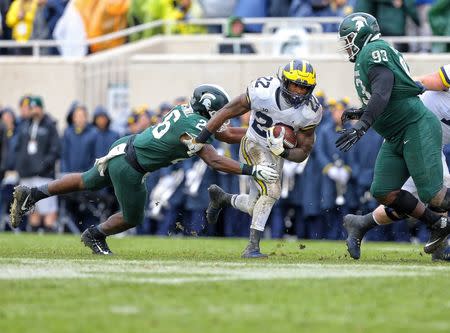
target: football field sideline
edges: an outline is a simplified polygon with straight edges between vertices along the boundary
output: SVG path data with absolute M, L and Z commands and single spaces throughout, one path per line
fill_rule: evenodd
M 363 278 L 445 275 L 450 274 L 450 266 L 433 266 L 378 264 L 323 264 L 319 263 L 277 264 L 262 261 L 246 263 L 242 262 L 210 262 L 163 260 L 122 260 L 66 259 L 0 258 L 0 280 L 57 279 L 99 279 L 105 281 L 125 281 L 129 283 L 178 284 L 201 282 L 200 283 L 244 280 L 314 279 Z

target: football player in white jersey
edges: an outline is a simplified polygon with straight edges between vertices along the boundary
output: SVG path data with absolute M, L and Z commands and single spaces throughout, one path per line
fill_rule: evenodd
M 441 67 L 437 72 L 415 78 L 418 83 L 423 85 L 426 90 L 420 97 L 425 106 L 441 120 L 443 145 L 450 144 L 450 90 L 450 64 Z M 364 234 L 368 231 L 372 221 L 379 225 L 389 224 L 395 221 L 402 220 L 406 216 L 401 216 L 389 207 L 379 205 L 374 211 L 363 216 L 349 214 L 344 217 L 344 226 L 348 232 L 347 245 L 350 255 L 355 259 L 359 259 L 360 255 L 360 244 Z M 450 249 L 447 245 L 447 242 L 442 242 L 441 246 L 432 254 L 432 260 L 443 260 L 450 261 Z M 411 176 L 405 183 L 402 189 L 408 191 L 418 198 L 417 189 Z M 444 185 L 450 188 L 450 176 L 444 154 L 442 154 L 442 159 L 444 174 Z M 345 119 L 352 119 L 351 110 L 346 116 L 344 112 Z
M 322 107 L 316 98 L 312 93 L 316 85 L 316 74 L 312 65 L 307 60 L 294 60 L 279 70 L 278 76 L 261 77 L 251 82 L 247 89 L 246 93 L 242 94 L 226 105 L 208 123 L 204 130 L 194 139 L 186 143 L 193 153 L 199 150 L 209 137 L 216 132 L 226 120 L 251 112 L 249 127 L 241 142 L 240 157 L 242 163 L 273 165 L 279 171 L 280 179 L 284 159 L 299 163 L 307 158 L 314 144 L 315 130 L 322 117 Z M 242 255 L 243 258 L 260 258 L 268 256 L 261 253 L 259 245 L 269 215 L 273 206 L 280 196 L 281 192 L 281 179 L 274 183 L 269 183 L 262 181 L 252 181 L 249 194 L 227 194 L 220 187 L 213 185 L 209 188 L 210 202 L 207 212 L 208 223 L 215 223 L 222 208 L 231 206 L 251 215 L 250 240 Z M 285 124 L 293 128 L 297 136 L 298 145 L 292 149 L 283 148 L 284 128 L 278 138 L 273 135 L 273 126 L 279 123 Z

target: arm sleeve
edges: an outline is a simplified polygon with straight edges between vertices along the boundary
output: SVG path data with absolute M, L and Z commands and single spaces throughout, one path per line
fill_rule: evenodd
M 388 68 L 384 66 L 380 65 L 378 66 L 373 66 L 369 71 L 368 76 L 371 88 L 371 97 L 363 114 L 361 118 L 360 117 L 360 122 L 364 122 L 369 128 L 373 124 L 375 120 L 379 117 L 386 107 L 389 101 L 392 91 L 394 83 L 394 75 L 392 71 Z

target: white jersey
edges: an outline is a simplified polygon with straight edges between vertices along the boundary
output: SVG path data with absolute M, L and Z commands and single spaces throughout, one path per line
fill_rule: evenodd
M 281 95 L 278 91 L 280 87 L 280 80 L 275 77 L 261 77 L 256 80 L 251 82 L 247 89 L 247 96 L 252 110 L 250 118 L 249 127 L 246 133 L 247 137 L 261 145 L 267 148 L 266 135 L 269 128 L 279 123 L 291 126 L 296 133 L 300 130 L 306 130 L 317 126 L 321 120 L 323 111 L 321 106 L 316 97 L 312 95 L 309 102 L 302 105 L 297 108 L 292 107 L 285 109 L 280 109 L 280 103 Z
M 437 116 L 441 123 L 442 129 L 443 141 L 443 145 L 450 144 L 450 91 L 427 91 L 419 96 L 427 108 Z M 445 86 L 447 86 L 449 82 L 448 81 L 450 77 L 450 64 L 445 66 L 441 67 L 439 72 Z

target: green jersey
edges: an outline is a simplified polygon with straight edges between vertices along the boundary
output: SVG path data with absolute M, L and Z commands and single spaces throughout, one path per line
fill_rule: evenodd
M 185 133 L 189 133 L 195 138 L 207 124 L 207 119 L 194 111 L 188 105 L 179 105 L 174 108 L 163 118 L 162 122 L 147 129 L 135 137 L 134 145 L 138 161 L 145 170 L 150 172 L 176 163 L 189 157 L 186 146 L 180 142 L 180 137 Z M 207 142 L 211 143 L 212 139 Z
M 401 53 L 388 44 L 386 41 L 380 39 L 371 42 L 364 46 L 358 55 L 355 64 L 354 80 L 356 89 L 363 106 L 366 106 L 371 96 L 371 89 L 368 77 L 368 73 L 373 66 L 385 66 L 393 72 L 394 76 L 394 83 L 390 99 L 386 108 L 372 126 L 377 132 L 385 138 L 393 138 L 403 131 L 405 127 L 421 118 L 425 114 L 426 109 L 418 96 L 421 92 L 421 90 L 410 76 L 409 69 Z

